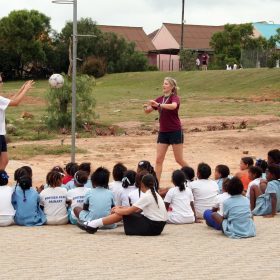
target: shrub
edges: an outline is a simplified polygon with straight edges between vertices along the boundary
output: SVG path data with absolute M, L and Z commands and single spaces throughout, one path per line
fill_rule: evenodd
M 83 64 L 81 68 L 82 73 L 85 74 L 94 76 L 95 78 L 99 78 L 105 75 L 107 66 L 104 58 L 92 56 L 88 57 L 87 57 Z

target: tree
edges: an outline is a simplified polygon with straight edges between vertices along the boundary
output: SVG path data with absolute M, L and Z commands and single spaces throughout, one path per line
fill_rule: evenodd
M 47 99 L 48 105 L 47 110 L 48 114 L 45 118 L 46 125 L 51 129 L 66 128 L 71 128 L 71 111 L 72 105 L 71 100 L 72 85 L 71 80 L 68 76 L 64 76 L 64 86 L 59 89 L 50 89 L 47 95 Z M 95 79 L 86 75 L 81 75 L 77 77 L 76 85 L 77 89 L 76 101 L 77 107 L 76 106 L 77 113 L 76 118 L 77 128 L 81 128 L 83 124 L 87 123 L 91 123 L 95 117 L 95 113 L 94 111 L 96 102 L 93 96 L 93 89 L 95 85 Z
M 44 45 L 48 43 L 49 39 L 50 25 L 50 18 L 40 12 L 33 10 L 29 11 L 25 10 L 20 10 L 18 11 L 12 11 L 7 17 L 3 17 L 0 21 L 0 31 L 1 53 L 10 53 L 9 62 L 10 62 L 7 70 L 15 69 L 16 75 L 21 77 L 23 76 L 24 68 L 27 64 L 31 62 L 39 64 L 46 62 L 46 57 L 44 49 Z

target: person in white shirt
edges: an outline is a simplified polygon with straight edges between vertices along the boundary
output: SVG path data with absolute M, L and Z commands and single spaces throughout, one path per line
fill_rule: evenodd
M 223 205 L 224 201 L 231 197 L 229 193 L 228 195 L 227 188 L 228 185 L 231 179 L 227 178 L 225 179 L 224 179 L 222 187 L 222 193 L 217 195 L 215 203 L 211 211 L 210 209 L 209 209 L 205 211 L 203 216 L 205 220 L 207 225 L 216 229 L 217 230 L 221 230 L 221 224 L 215 223 L 217 222 L 213 219 L 212 214 L 217 212 L 219 215 L 223 216 Z
M 110 183 L 109 184 L 109 190 L 113 191 L 115 204 L 117 206 L 121 206 L 121 194 L 123 190 L 122 183 L 122 179 L 124 176 L 125 171 L 127 171 L 127 169 L 122 163 L 118 163 L 114 165 L 112 174 L 113 176 L 114 181 Z
M 136 172 L 132 170 L 127 170 L 124 174 L 124 176 L 122 180 L 122 185 L 123 189 L 121 193 L 121 206 L 130 206 L 129 199 L 129 195 L 132 191 L 139 190 L 135 185 Z
M 5 115 L 5 111 L 8 106 L 18 106 L 27 92 L 33 87 L 34 83 L 32 80 L 30 80 L 23 84 L 23 85 L 15 96 L 11 99 L 6 98 L 2 96 L 0 96 L 0 170 L 5 170 L 5 169 L 9 162 L 7 150 L 7 145 L 5 136 L 6 134 Z
M 136 189 L 129 193 L 128 197 L 129 201 L 129 205 L 131 206 L 137 202 L 144 193 L 141 190 L 141 183 L 142 179 L 145 175 L 150 174 L 147 170 L 143 170 L 139 172 L 137 172 L 135 180 L 135 183 Z
M 211 168 L 208 164 L 204 163 L 200 163 L 198 166 L 197 171 L 197 176 L 198 180 L 193 181 L 188 184 L 189 187 L 192 191 L 194 198 L 194 203 L 196 214 L 198 218 L 203 218 L 203 214 L 205 210 L 210 209 L 214 206 L 217 194 L 218 194 L 218 188 L 219 190 L 217 183 L 209 178 L 211 174 Z
M 167 214 L 164 202 L 159 194 L 155 190 L 155 180 L 153 175 L 147 173 L 142 179 L 141 186 L 141 190 L 144 194 L 140 198 L 133 206 L 129 207 L 123 207 L 117 206 L 112 209 L 112 214 L 106 217 L 83 223 L 79 222 L 77 223 L 78 227 L 92 234 L 96 232 L 98 228 L 103 226 L 108 225 L 119 222 L 123 220 L 124 228 L 126 235 L 132 235 L 151 236 L 160 235 L 163 230 L 166 223 L 167 218 Z M 140 212 L 144 213 L 141 216 Z
M 89 190 L 89 188 L 85 187 L 86 182 L 87 184 L 88 178 L 88 173 L 84 171 L 80 170 L 76 172 L 74 176 L 74 180 L 75 188 L 72 189 L 67 192 L 67 201 L 69 206 L 68 211 L 68 215 L 70 223 L 75 225 L 77 222 L 77 218 L 79 218 L 75 216 L 74 209 L 76 207 L 83 207 L 84 199 L 86 194 Z
M 263 173 L 261 168 L 256 166 L 250 166 L 248 170 L 248 174 L 249 180 L 251 180 L 249 184 L 248 183 L 248 188 L 246 193 L 246 197 L 250 200 L 250 189 L 254 186 L 258 186 L 259 188 L 262 178 L 262 173 Z
M 62 181 L 64 174 L 56 171 L 52 171 L 47 174 L 47 183 L 49 187 L 43 190 L 40 194 L 40 203 L 44 210 L 47 220 L 46 224 L 53 225 L 62 225 L 68 223 L 67 206 L 66 202 L 67 200 L 67 190 L 61 187 Z
M 175 170 L 172 175 L 172 182 L 175 187 L 170 188 L 165 197 L 164 200 L 168 215 L 167 223 L 180 224 L 187 224 L 196 222 L 200 221 L 196 218 L 194 206 L 193 202 L 194 200 L 192 192 L 187 186 L 186 178 L 184 172 L 180 170 Z
M 7 174 L 4 170 L 0 170 L 0 227 L 3 226 L 8 226 L 14 224 L 14 220 L 15 210 L 12 204 L 12 196 L 15 188 L 7 185 L 9 176 Z

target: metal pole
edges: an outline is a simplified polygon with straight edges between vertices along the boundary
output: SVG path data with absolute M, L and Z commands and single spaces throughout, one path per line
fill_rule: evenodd
M 75 163 L 75 150 L 76 130 L 76 87 L 77 57 L 77 6 L 77 0 L 73 0 L 73 59 L 72 80 L 72 115 L 71 130 L 72 134 L 71 143 L 71 162 Z
M 182 13 L 181 28 L 181 41 L 180 50 L 183 50 L 184 46 L 184 39 L 183 41 L 184 37 L 184 14 L 185 0 L 182 0 Z

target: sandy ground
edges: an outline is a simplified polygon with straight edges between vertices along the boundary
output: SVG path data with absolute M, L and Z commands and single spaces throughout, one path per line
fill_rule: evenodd
M 122 227 L 108 231 L 99 231 L 94 235 L 90 235 L 71 225 L 63 226 L 47 226 L 32 228 L 14 226 L 0 229 L 0 258 L 1 266 L 0 279 L 103 279 L 185 279 L 211 279 L 278 280 L 280 273 L 280 244 L 279 240 L 280 222 L 280 214 L 273 219 L 255 218 L 257 230 L 257 237 L 243 240 L 232 240 L 209 228 L 204 224 L 182 225 L 167 225 L 162 235 L 157 237 L 133 237 L 125 236 Z M 240 130 L 207 131 L 186 133 L 186 141 L 184 145 L 184 155 L 189 164 L 194 167 L 201 161 L 209 163 L 213 168 L 220 163 L 227 163 L 233 173 L 237 171 L 239 162 L 245 151 L 251 156 L 265 158 L 268 150 L 279 147 L 279 119 L 274 117 L 263 119 L 257 116 L 253 121 L 257 123 L 253 128 Z M 77 139 L 77 146 L 88 149 L 88 154 L 77 154 L 77 162 L 90 161 L 94 168 L 100 165 L 104 165 L 110 169 L 118 161 L 122 161 L 130 168 L 135 168 L 139 160 L 146 159 L 154 162 L 155 154 L 155 143 L 156 135 L 133 135 L 133 131 L 129 131 L 128 136 L 114 137 L 101 137 L 89 139 Z M 47 171 L 55 164 L 65 164 L 69 159 L 69 155 L 63 156 L 39 156 L 30 159 L 25 162 L 11 161 L 8 167 L 10 173 L 23 164 L 28 164 L 32 166 L 36 183 L 43 182 Z M 162 185 L 170 185 L 170 176 L 172 171 L 178 167 L 174 161 L 171 149 L 167 155 L 164 167 Z M 213 120 L 207 119 L 187 121 L 188 127 L 207 127 L 206 123 L 210 122 L 213 126 Z M 61 140 L 43 141 L 49 145 L 59 144 Z M 24 143 L 14 143 L 19 146 Z
M 258 158 L 266 158 L 267 151 L 274 148 L 280 148 L 280 118 L 273 116 L 260 116 L 250 117 L 216 117 L 200 118 L 183 120 L 185 132 L 184 157 L 190 166 L 196 168 L 197 164 L 202 161 L 207 163 L 214 169 L 217 164 L 227 164 L 230 168 L 232 174 L 238 171 L 240 158 L 244 156 L 252 156 Z M 150 160 L 154 165 L 156 153 L 156 141 L 157 135 L 148 130 L 139 130 L 140 125 L 136 123 L 127 123 L 118 125 L 126 127 L 126 135 L 120 136 L 110 136 L 82 139 L 77 139 L 76 145 L 81 148 L 85 149 L 89 152 L 85 154 L 77 154 L 76 159 L 77 163 L 86 162 L 91 162 L 93 169 L 102 165 L 112 170 L 113 165 L 117 162 L 123 162 L 129 169 L 136 169 L 137 163 L 141 160 Z M 37 156 L 24 161 L 10 161 L 7 169 L 11 176 L 15 169 L 25 164 L 32 167 L 35 175 L 34 180 L 35 186 L 44 182 L 47 171 L 55 165 L 59 165 L 64 166 L 70 159 L 70 155 L 56 156 L 49 156 Z M 164 164 L 161 185 L 163 187 L 169 186 L 172 171 L 180 167 L 175 162 L 173 155 L 172 148 L 170 146 Z M 206 129 L 220 128 L 222 122 L 236 127 L 244 120 L 247 122 L 247 129 L 233 129 L 210 131 Z M 47 141 L 14 143 L 11 145 L 36 144 L 61 145 L 61 139 Z M 70 144 L 70 138 L 67 138 L 64 143 Z M 200 132 L 190 132 L 200 130 Z

